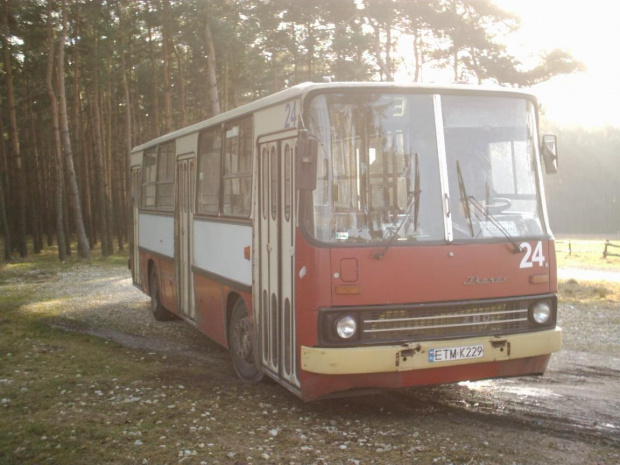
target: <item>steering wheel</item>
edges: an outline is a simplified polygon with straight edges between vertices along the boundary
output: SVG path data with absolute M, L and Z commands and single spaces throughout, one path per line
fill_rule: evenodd
M 512 204 L 510 199 L 501 197 L 494 197 L 485 202 L 483 206 L 487 209 L 490 214 L 495 214 L 500 213 L 511 207 Z

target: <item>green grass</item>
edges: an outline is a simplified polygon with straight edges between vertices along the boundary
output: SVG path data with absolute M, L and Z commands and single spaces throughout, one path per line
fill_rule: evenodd
M 91 266 L 112 268 L 120 266 L 127 266 L 128 258 L 128 253 L 126 245 L 123 252 L 116 250 L 114 254 L 104 257 L 101 253 L 100 245 L 91 250 L 91 259 L 82 259 L 78 257 L 75 244 L 72 244 L 72 253 L 64 263 L 59 260 L 57 246 L 47 247 L 38 254 L 34 254 L 30 245 L 29 248 L 29 255 L 22 259 L 17 253 L 13 254 L 11 262 L 0 261 L 0 286 L 14 278 L 19 277 L 19 279 L 31 282 L 38 280 L 46 281 L 50 277 L 63 270 L 69 269 L 79 264 Z M 0 239 L 0 250 L 3 250 L 4 246 L 3 241 Z
M 571 268 L 607 271 L 620 271 L 620 257 L 608 256 L 606 259 L 603 255 L 605 240 L 586 240 L 565 238 L 556 242 L 557 267 L 567 269 Z M 571 279 L 559 282 L 558 290 L 560 300 L 566 302 L 592 303 L 601 302 L 620 302 L 620 283 L 614 282 L 584 282 Z M 620 249 L 608 248 L 609 252 L 620 254 Z M 620 241 L 611 242 L 620 245 Z
M 605 240 L 584 240 L 568 238 L 556 241 L 556 252 L 558 268 L 584 268 L 602 270 L 620 270 L 620 257 L 610 256 L 604 259 L 603 254 L 605 246 Z M 609 248 L 608 252 L 620 255 L 620 248 Z M 610 242 L 620 246 L 620 240 Z
M 585 282 L 579 282 L 573 279 L 564 281 L 560 281 L 558 287 L 559 301 L 566 302 L 592 303 L 601 302 L 620 302 L 620 283 L 608 282 L 601 283 Z
M 34 319 L 13 313 L 1 325 L 12 329 L 0 344 L 0 389 L 2 400 L 3 420 L 0 426 L 0 463 L 93 463 L 93 456 L 105 458 L 101 463 L 124 462 L 127 452 L 117 449 L 128 442 L 122 430 L 134 429 L 133 424 L 140 424 L 140 431 L 154 428 L 154 422 L 149 420 L 148 407 L 123 403 L 130 397 L 125 394 L 128 390 L 132 392 L 153 384 L 160 365 L 157 359 L 142 360 L 141 356 L 112 343 L 97 338 L 76 334 L 67 334 L 59 330 L 43 326 Z M 116 395 L 118 402 L 108 401 Z

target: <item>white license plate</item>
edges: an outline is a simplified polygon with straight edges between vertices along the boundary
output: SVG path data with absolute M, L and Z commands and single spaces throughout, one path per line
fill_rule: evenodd
M 428 353 L 428 358 L 430 363 L 458 360 L 481 358 L 484 354 L 484 347 L 481 343 L 480 345 L 474 345 L 458 347 L 438 348 L 430 349 Z

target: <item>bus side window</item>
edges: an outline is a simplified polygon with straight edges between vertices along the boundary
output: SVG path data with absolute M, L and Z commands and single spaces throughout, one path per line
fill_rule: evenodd
M 246 217 L 250 216 L 251 203 L 253 139 L 253 122 L 251 117 L 226 125 L 225 130 L 223 185 L 223 208 L 222 213 L 229 216 Z
M 141 192 L 141 202 L 140 207 L 142 208 L 151 209 L 155 207 L 157 173 L 156 169 L 157 163 L 157 147 L 144 151 L 143 160 Z
M 201 132 L 199 141 L 198 162 L 198 173 L 197 212 L 206 214 L 217 215 L 219 211 L 220 183 L 221 149 L 222 146 L 221 127 L 214 127 Z
M 157 173 L 156 205 L 157 209 L 169 211 L 173 209 L 174 201 L 174 195 L 173 191 L 174 185 L 174 173 L 176 154 L 176 145 L 174 140 L 172 142 L 160 145 L 159 148 Z
M 171 142 L 146 150 L 143 157 L 144 161 L 144 166 L 142 180 L 141 207 L 147 209 L 169 211 L 173 208 L 174 163 L 176 152 L 176 147 L 175 140 Z

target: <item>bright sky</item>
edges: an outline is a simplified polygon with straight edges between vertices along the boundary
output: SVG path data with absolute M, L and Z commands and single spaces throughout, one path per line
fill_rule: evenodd
M 557 77 L 532 89 L 537 95 L 549 118 L 562 125 L 598 126 L 603 125 L 620 125 L 620 3 L 616 0 L 493 0 L 497 5 L 506 10 L 516 12 L 522 18 L 522 27 L 518 33 L 512 53 L 519 57 L 527 56 L 527 51 L 565 49 L 587 66 L 587 72 Z

